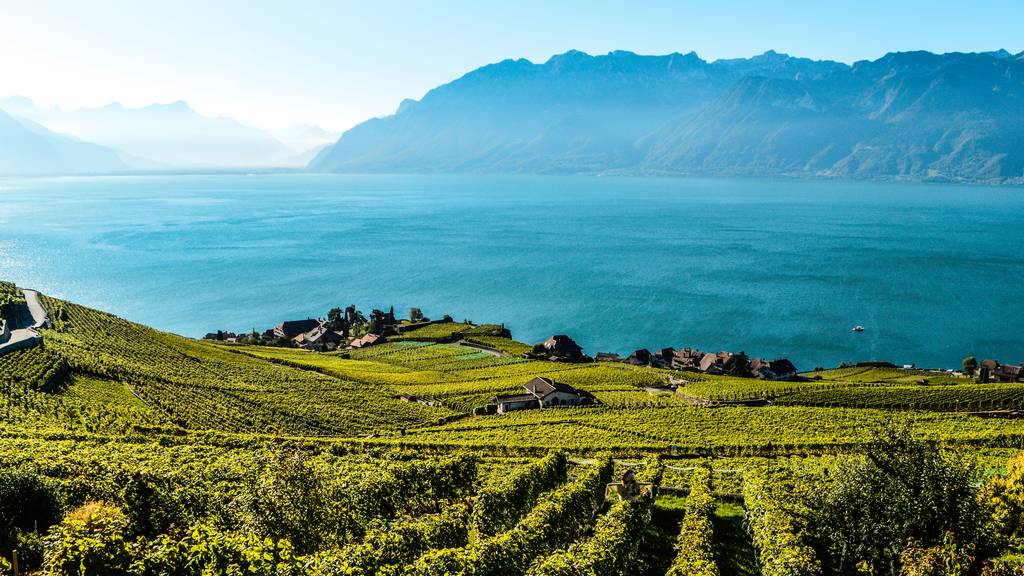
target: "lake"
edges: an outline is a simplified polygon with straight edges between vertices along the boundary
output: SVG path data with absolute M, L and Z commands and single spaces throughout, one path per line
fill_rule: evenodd
M 135 176 L 0 180 L 0 277 L 162 329 L 195 337 L 216 329 L 261 330 L 282 320 L 324 315 L 331 306 L 422 308 L 427 315 L 506 323 L 517 339 L 533 343 L 555 333 L 568 333 L 589 352 L 687 346 L 793 359 L 800 369 L 875 358 L 924 366 L 957 367 L 968 353 L 1014 363 L 1024 360 L 1024 189 L 950 185 L 776 180 L 494 176 L 336 176 L 285 174 L 281 175 Z

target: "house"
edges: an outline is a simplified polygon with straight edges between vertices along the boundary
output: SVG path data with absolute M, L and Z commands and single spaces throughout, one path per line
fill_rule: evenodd
M 652 355 L 650 351 L 646 349 L 639 349 L 630 354 L 626 362 L 632 365 L 644 365 L 642 366 L 650 365 L 652 361 Z
M 518 395 L 512 395 L 498 396 L 494 399 L 497 406 L 497 413 L 503 413 L 513 411 L 540 408 L 539 401 L 533 394 L 520 394 Z
M 979 364 L 978 371 L 978 381 L 985 383 L 989 382 L 990 378 L 994 377 L 1000 365 L 998 361 L 991 359 L 985 359 Z
M 580 362 L 590 360 L 583 353 L 582 348 L 568 336 L 564 335 L 554 335 L 545 341 L 534 346 L 533 356 L 555 361 Z
M 595 359 L 600 362 L 622 362 L 623 359 L 618 353 L 599 352 L 595 355 Z
M 998 382 L 1024 382 L 1024 366 L 1018 365 L 1000 364 L 992 375 Z
M 793 380 L 798 374 L 796 367 L 788 359 L 782 358 L 777 360 L 768 361 L 764 359 L 756 359 L 750 362 L 750 367 L 751 371 L 756 378 L 767 380 Z
M 371 333 L 359 338 L 354 339 L 349 342 L 349 348 L 361 348 L 386 342 L 386 338 L 383 336 Z
M 668 347 L 661 349 L 657 356 L 658 365 L 661 367 L 670 367 L 675 354 L 675 350 L 671 347 Z
M 340 334 L 329 329 L 325 323 L 320 323 L 317 327 L 305 333 L 296 336 L 293 340 L 299 347 L 310 349 L 324 349 L 336 347 L 344 339 Z
M 692 348 L 683 348 L 674 352 L 671 362 L 671 368 L 678 370 L 690 370 L 699 369 L 701 360 L 704 355 L 700 350 Z
M 703 355 L 699 364 L 699 368 L 702 372 L 706 372 L 714 374 L 719 374 L 723 372 L 725 365 L 733 355 L 728 352 L 720 352 L 718 353 L 708 353 Z
M 276 337 L 285 338 L 290 340 L 301 334 L 306 333 L 321 325 L 321 321 L 312 319 L 287 321 L 280 324 L 275 327 L 273 332 Z
M 545 377 L 537 377 L 524 384 L 525 394 L 498 396 L 494 399 L 498 413 L 517 410 L 587 405 L 592 404 L 597 400 L 588 392 L 577 389 L 567 384 L 561 383 Z

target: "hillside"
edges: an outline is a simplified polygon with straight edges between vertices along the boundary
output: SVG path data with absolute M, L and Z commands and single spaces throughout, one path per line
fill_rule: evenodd
M 929 179 L 1002 182 L 1024 179 L 1024 157 L 1020 151 L 1024 130 L 1024 56 L 999 53 L 962 54 L 896 53 L 851 65 L 792 57 L 772 52 L 751 58 L 706 62 L 692 53 L 649 57 L 618 51 L 600 57 L 572 51 L 537 65 L 526 60 L 509 60 L 483 67 L 427 93 L 420 101 L 405 100 L 394 115 L 370 120 L 345 132 L 336 144 L 322 151 L 309 165 L 310 170 L 341 172 L 452 172 L 767 175 Z
M 114 171 L 124 169 L 126 165 L 118 154 L 112 149 L 53 132 L 33 122 L 12 117 L 0 110 L 0 174 L 64 174 Z
M 564 574 L 562 563 L 587 566 L 587 574 L 669 574 L 670 565 L 688 566 L 701 557 L 726 575 L 744 560 L 712 546 L 712 539 L 733 541 L 739 554 L 758 555 L 763 574 L 774 574 L 795 556 L 815 566 L 831 557 L 815 536 L 825 518 L 806 512 L 816 492 L 829 492 L 858 461 L 850 455 L 882 439 L 894 450 L 932 450 L 923 439 L 978 456 L 985 480 L 1024 444 L 1024 419 L 979 417 L 970 412 L 1024 406 L 1020 384 L 976 384 L 970 379 L 913 370 L 864 366 L 811 373 L 793 383 L 688 373 L 681 393 L 646 389 L 681 377 L 679 372 L 607 362 L 569 363 L 524 359 L 521 345 L 492 335 L 485 342 L 509 353 L 486 351 L 447 342 L 468 324 L 429 325 L 386 344 L 334 353 L 190 340 L 57 299 L 43 297 L 53 327 L 42 330 L 45 346 L 0 355 L 0 559 L 18 547 L 23 571 L 44 564 L 48 574 L 105 573 L 155 574 L 230 569 L 253 574 Z M 473 416 L 472 409 L 497 394 L 522 392 L 524 382 L 541 375 L 591 392 L 598 405 Z M 605 499 L 605 485 L 628 469 L 662 489 L 659 496 L 646 487 L 636 500 Z M 734 406 L 738 400 L 773 398 L 772 406 Z M 752 537 L 734 521 L 738 504 L 751 525 Z M 907 425 L 912 437 L 885 438 Z M 766 536 L 784 537 L 782 548 L 772 548 Z

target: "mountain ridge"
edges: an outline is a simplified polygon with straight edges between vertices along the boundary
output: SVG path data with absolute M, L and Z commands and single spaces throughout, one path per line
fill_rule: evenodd
M 304 165 L 313 152 L 334 139 L 335 135 L 311 126 L 294 127 L 278 131 L 268 131 L 225 116 L 209 117 L 198 113 L 184 100 L 130 107 L 115 101 L 98 107 L 71 109 L 37 107 L 32 100 L 22 96 L 0 98 L 0 108 L 13 116 L 30 120 L 55 132 L 66 134 L 118 150 L 128 159 L 134 168 L 238 167 Z
M 21 174 L 67 174 L 109 172 L 127 169 L 127 164 L 117 151 L 103 146 L 51 131 L 37 123 L 10 115 L 0 109 L 0 174 L 6 175 Z
M 371 119 L 347 131 L 309 163 L 309 170 L 328 172 L 406 172 L 580 173 L 795 176 L 1024 183 L 1024 52 L 1014 55 L 1005 50 L 982 53 L 893 52 L 876 59 L 845 63 L 796 57 L 771 50 L 750 58 L 703 60 L 694 52 L 650 56 L 622 50 L 594 56 L 573 49 L 537 64 L 525 59 L 508 59 L 482 66 L 433 89 L 418 100 L 404 100 L 394 115 Z

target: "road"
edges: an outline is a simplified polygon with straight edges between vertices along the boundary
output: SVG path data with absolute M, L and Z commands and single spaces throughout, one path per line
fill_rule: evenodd
M 49 318 L 40 300 L 38 292 L 34 290 L 22 289 L 30 313 L 32 318 L 31 323 L 12 329 L 10 339 L 0 345 L 0 355 L 16 350 L 37 345 L 42 342 L 42 335 L 38 333 L 38 329 L 49 325 Z
M 41 302 L 37 291 L 28 289 L 21 289 L 24 295 L 29 309 L 33 319 L 33 324 L 28 327 L 36 329 L 49 326 L 49 319 L 47 313 Z

